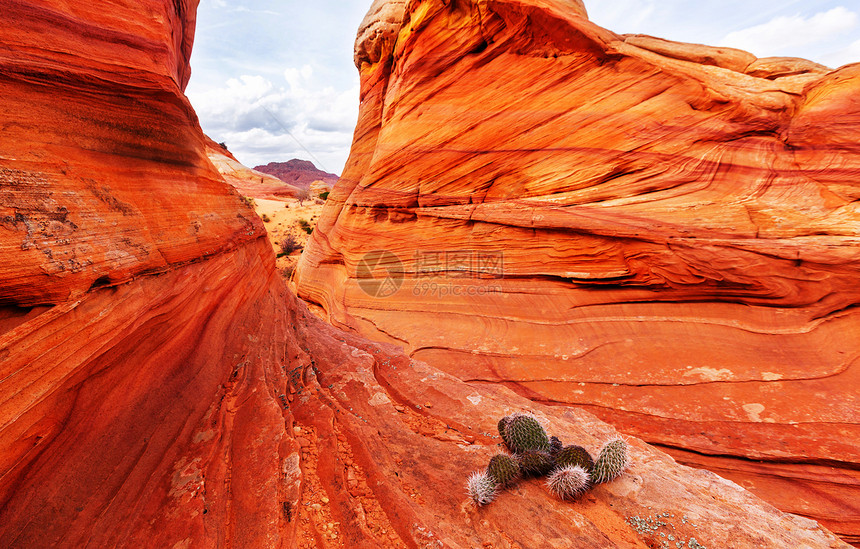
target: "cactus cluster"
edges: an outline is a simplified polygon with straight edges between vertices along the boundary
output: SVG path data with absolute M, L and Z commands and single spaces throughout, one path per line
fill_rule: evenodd
M 576 499 L 588 490 L 592 485 L 610 481 L 618 477 L 629 465 L 628 446 L 624 438 L 616 437 L 602 445 L 595 460 L 584 447 L 576 445 L 564 445 L 559 437 L 549 437 L 540 422 L 533 416 L 525 414 L 514 414 L 502 418 L 498 423 L 499 434 L 511 454 L 500 454 L 493 456 L 485 470 L 473 473 L 467 481 L 467 494 L 478 506 L 491 503 L 500 490 L 512 484 L 522 477 L 532 477 L 547 476 L 546 485 L 553 494 L 563 500 Z

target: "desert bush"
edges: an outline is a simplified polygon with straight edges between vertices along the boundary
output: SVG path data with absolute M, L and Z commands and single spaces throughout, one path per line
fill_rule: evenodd
M 319 196 L 322 200 L 327 200 L 329 196 L 330 192 L 328 191 L 327 191 L 320 193 Z
M 288 234 L 280 241 L 279 246 L 281 251 L 277 255 L 277 257 L 289 256 L 295 251 L 302 248 L 301 244 L 300 244 L 292 234 Z
M 312 234 L 313 230 L 313 228 L 308 221 L 304 219 L 299 219 L 298 222 L 299 227 L 308 234 Z

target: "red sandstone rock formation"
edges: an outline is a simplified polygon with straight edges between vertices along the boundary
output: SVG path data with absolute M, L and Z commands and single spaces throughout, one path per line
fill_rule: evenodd
M 242 164 L 227 150 L 207 137 L 206 142 L 206 153 L 209 159 L 225 180 L 243 196 L 262 199 L 281 200 L 298 197 L 302 190 L 295 186 L 285 183 L 281 180 L 268 174 L 247 168 Z
M 460 488 L 465 477 L 497 450 L 493 431 L 497 417 L 514 410 L 531 409 L 557 433 L 593 448 L 614 430 L 585 411 L 534 404 L 499 385 L 468 384 L 400 353 L 397 349 L 342 332 L 316 319 L 283 287 L 261 224 L 206 160 L 204 138 L 183 94 L 195 4 L 152 0 L 90 4 L 9 0 L 0 5 L 0 15 L 16 32 L 0 31 L 0 101 L 5 127 L 0 135 L 2 288 L 0 303 L 0 548 L 145 547 L 194 548 L 231 547 L 547 547 L 574 543 L 578 547 L 645 547 L 659 542 L 661 533 L 716 548 L 729 538 L 737 547 L 845 547 L 837 538 L 811 521 L 783 513 L 716 475 L 679 466 L 668 456 L 633 439 L 631 470 L 617 481 L 597 487 L 578 503 L 559 503 L 537 482 L 523 483 L 483 510 L 470 506 Z M 173 44 L 183 44 L 182 56 L 173 55 Z
M 256 166 L 254 170 L 271 175 L 289 184 L 302 189 L 316 190 L 318 194 L 320 189 L 329 190 L 336 184 L 339 176 L 317 169 L 312 162 L 298 159 L 293 159 L 287 162 L 271 162 L 266 165 Z
M 860 63 L 833 70 L 799 59 L 760 59 L 741 51 L 614 34 L 589 22 L 580 3 L 560 0 L 506 0 L 458 2 L 376 2 L 360 30 L 355 59 L 362 78 L 362 106 L 350 159 L 295 276 L 301 297 L 322 306 L 333 323 L 406 348 L 408 354 L 468 381 L 505 385 L 534 401 L 582 406 L 621 429 L 667 448 L 681 461 L 721 472 L 786 510 L 816 518 L 856 544 L 860 539 L 860 430 L 858 426 L 860 334 L 860 186 Z

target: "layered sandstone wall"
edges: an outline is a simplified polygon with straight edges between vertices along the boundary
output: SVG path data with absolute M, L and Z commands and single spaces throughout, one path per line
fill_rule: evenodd
M 498 449 L 493 430 L 498 416 L 520 410 L 532 410 L 565 439 L 593 448 L 615 431 L 586 412 L 532 403 L 499 385 L 468 384 L 386 346 L 338 330 L 316 319 L 284 286 L 260 222 L 206 160 L 203 135 L 181 90 L 186 78 L 194 4 L 156 0 L 86 4 L 14 0 L 1 4 L 0 14 L 16 28 L 0 41 L 0 109 L 6 117 L 0 139 L 0 210 L 0 518 L 0 547 L 200 547 L 545 547 L 575 542 L 578 547 L 646 547 L 671 534 L 693 546 L 718 547 L 726 538 L 749 547 L 846 547 L 816 523 L 780 511 L 712 473 L 688 469 L 638 440 L 631 440 L 632 467 L 621 479 L 592 490 L 582 502 L 560 503 L 537 482 L 522 483 L 487 508 L 475 509 L 458 487 Z
M 0 139 L 0 232 L 0 254 L 9 259 L 0 264 L 0 305 L 26 307 L 67 301 L 93 287 L 119 283 L 145 272 L 158 272 L 260 237 L 264 231 L 250 208 L 236 209 L 235 196 L 206 158 L 195 113 L 182 91 L 190 73 L 188 66 L 197 1 L 112 2 L 109 10 L 96 1 L 71 8 L 61 3 L 11 0 L 0 5 L 0 13 L 5 23 L 0 31 L 0 118 L 5 123 Z
M 207 137 L 205 147 L 207 157 L 228 184 L 232 186 L 241 195 L 246 197 L 275 200 L 283 200 L 296 197 L 300 192 L 299 188 L 271 175 L 244 166 L 227 150 Z
M 300 296 L 321 306 L 332 323 L 405 348 L 409 355 L 471 382 L 504 384 L 535 401 L 583 406 L 627 432 L 671 449 L 683 462 L 719 470 L 787 510 L 820 519 L 853 541 L 860 541 L 858 389 L 860 274 L 860 149 L 860 63 L 833 70 L 801 59 L 757 59 L 746 52 L 612 33 L 588 21 L 583 10 L 559 0 L 450 1 L 376 2 L 360 30 L 355 59 L 362 78 L 362 105 L 351 156 L 295 275 Z

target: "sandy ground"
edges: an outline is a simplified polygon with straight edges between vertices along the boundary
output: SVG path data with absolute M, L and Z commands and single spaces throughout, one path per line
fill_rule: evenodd
M 292 274 L 301 253 L 309 238 L 309 234 L 302 226 L 304 222 L 309 230 L 314 228 L 325 204 L 310 200 L 305 200 L 301 206 L 298 200 L 293 199 L 277 200 L 254 199 L 254 209 L 263 220 L 267 230 L 270 241 L 277 255 L 282 252 L 281 243 L 291 235 L 300 247 L 289 255 L 277 258 L 277 267 L 286 279 Z

